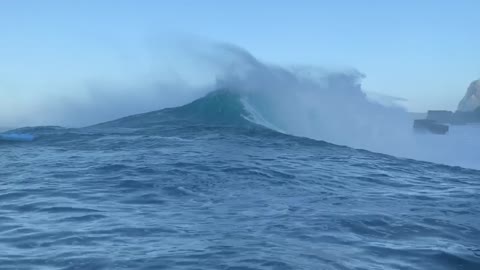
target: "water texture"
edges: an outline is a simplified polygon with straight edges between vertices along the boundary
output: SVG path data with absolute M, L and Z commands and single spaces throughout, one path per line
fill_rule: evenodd
M 238 97 L 231 93 L 219 91 L 185 106 L 133 116 L 81 129 L 50 127 L 23 128 L 0 135 L 0 269 L 370 269 L 480 269 L 480 171 L 399 158 L 284 134 L 254 123 Z

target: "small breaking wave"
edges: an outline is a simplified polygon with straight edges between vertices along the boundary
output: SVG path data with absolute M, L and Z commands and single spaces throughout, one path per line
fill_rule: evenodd
M 36 137 L 34 135 L 30 134 L 12 133 L 8 133 L 6 134 L 0 134 L 0 141 L 15 142 L 30 142 L 34 140 L 35 140 Z

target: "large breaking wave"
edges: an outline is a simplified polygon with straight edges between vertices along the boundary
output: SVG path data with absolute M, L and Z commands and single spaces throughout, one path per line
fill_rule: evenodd
M 423 134 L 415 134 L 412 128 L 412 117 L 406 110 L 394 103 L 387 105 L 374 101 L 366 94 L 361 85 L 364 75 L 355 70 L 337 71 L 335 72 L 313 67 L 285 67 L 264 63 L 243 49 L 231 45 L 217 44 L 200 53 L 202 61 L 214 67 L 215 81 L 211 89 L 227 89 L 239 95 L 250 117 L 254 122 L 287 134 L 306 137 L 398 156 L 474 168 L 479 168 L 480 152 L 480 145 L 474 142 L 480 133 L 480 129 L 476 127 L 451 127 L 451 132 L 446 136 Z
M 95 128 L 120 126 L 138 128 L 158 125 L 190 123 L 224 125 L 248 126 L 254 123 L 286 134 L 327 141 L 332 143 L 404 157 L 474 168 L 479 168 L 480 146 L 475 139 L 479 133 L 477 128 L 453 128 L 449 135 L 443 136 L 413 134 L 411 116 L 401 107 L 394 104 L 385 105 L 371 100 L 362 88 L 361 83 L 364 75 L 355 70 L 333 71 L 312 67 L 285 67 L 264 63 L 243 49 L 227 44 L 211 44 L 188 49 L 188 57 L 192 59 L 190 64 L 202 70 L 203 84 L 197 87 L 191 87 L 190 95 L 194 101 L 186 105 L 132 116 L 94 126 Z M 80 115 L 84 113 L 88 115 L 97 109 L 107 110 L 113 106 L 106 97 L 103 102 L 94 102 L 95 107 L 83 107 L 75 106 L 75 111 L 63 111 L 64 115 Z M 170 88 L 162 95 L 163 88 L 155 91 L 150 90 L 144 93 L 156 93 L 151 97 L 143 97 L 150 102 L 159 96 L 166 100 L 186 100 L 177 96 L 186 94 L 184 90 L 177 93 Z M 205 89 L 212 89 L 211 93 L 204 97 Z M 143 108 L 140 104 L 135 104 L 135 108 Z

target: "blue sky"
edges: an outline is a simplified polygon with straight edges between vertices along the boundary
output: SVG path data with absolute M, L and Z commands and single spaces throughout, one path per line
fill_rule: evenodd
M 407 108 L 412 111 L 422 111 L 432 108 L 455 109 L 470 82 L 480 77 L 480 31 L 478 21 L 480 2 L 475 0 L 443 1 L 424 0 L 384 1 L 365 0 L 313 1 L 249 0 L 241 1 L 201 0 L 153 1 L 141 0 L 29 1 L 0 1 L 0 98 L 14 103 L 17 98 L 28 99 L 34 91 L 45 91 L 46 96 L 58 88 L 68 91 L 66 86 L 90 75 L 105 74 L 114 78 L 126 70 L 138 72 L 133 65 L 149 61 L 145 48 L 148 41 L 167 34 L 188 34 L 235 44 L 248 50 L 264 61 L 281 64 L 303 64 L 327 67 L 354 67 L 366 75 L 364 86 L 365 90 L 408 99 Z M 132 65 L 117 66 L 119 57 Z M 138 52 L 137 57 L 130 52 Z

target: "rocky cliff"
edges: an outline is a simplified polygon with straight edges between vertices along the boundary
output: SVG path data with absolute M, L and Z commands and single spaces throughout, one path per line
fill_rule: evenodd
M 470 112 L 475 110 L 480 107 L 480 78 L 479 80 L 473 81 L 470 85 L 465 96 L 464 97 L 460 102 L 458 106 L 458 111 L 465 112 Z

